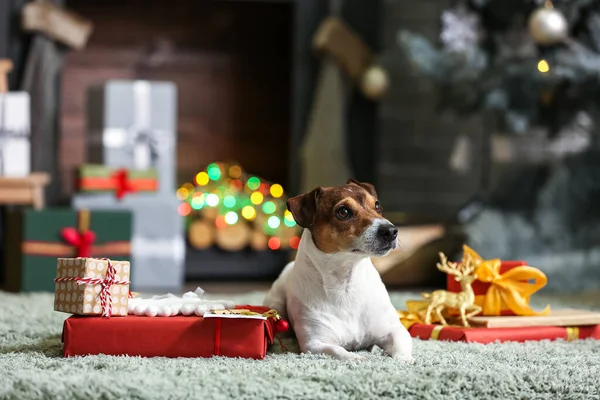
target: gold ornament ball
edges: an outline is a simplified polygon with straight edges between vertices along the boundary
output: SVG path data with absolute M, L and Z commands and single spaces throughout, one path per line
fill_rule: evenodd
M 389 86 L 389 80 L 387 72 L 379 66 L 371 66 L 366 70 L 362 76 L 360 84 L 363 94 L 368 98 L 373 100 L 381 98 L 387 91 Z
M 553 45 L 561 42 L 567 38 L 569 32 L 567 19 L 565 17 L 560 11 L 550 7 L 544 7 L 534 11 L 530 17 L 529 22 L 529 32 L 535 42 L 541 45 Z

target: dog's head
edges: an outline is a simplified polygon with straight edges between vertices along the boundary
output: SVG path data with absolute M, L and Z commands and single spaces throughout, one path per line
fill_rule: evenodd
M 325 253 L 348 252 L 363 254 L 369 256 L 384 256 L 398 246 L 398 229 L 382 216 L 382 208 L 378 200 L 377 193 L 372 184 L 350 180 L 347 184 L 336 187 L 319 187 L 308 193 L 291 198 L 287 201 L 287 206 L 299 226 L 310 230 L 311 234 L 318 249 Z

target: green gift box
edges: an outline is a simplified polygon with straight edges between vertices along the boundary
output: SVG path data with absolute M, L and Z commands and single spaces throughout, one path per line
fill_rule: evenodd
M 100 192 L 114 192 L 117 198 L 123 198 L 127 193 L 136 192 L 154 192 L 158 190 L 158 183 L 157 172 L 155 168 L 144 170 L 118 169 L 103 165 L 91 164 L 86 164 L 78 167 L 78 174 L 77 185 L 78 191 L 95 193 Z
M 128 211 L 78 211 L 67 208 L 49 208 L 42 210 L 31 210 L 12 211 L 7 214 L 6 229 L 10 234 L 6 235 L 5 244 L 5 265 L 6 271 L 5 282 L 6 290 L 28 292 L 43 291 L 54 292 L 58 258 L 90 257 L 114 259 L 120 261 L 130 261 L 132 228 L 132 213 Z

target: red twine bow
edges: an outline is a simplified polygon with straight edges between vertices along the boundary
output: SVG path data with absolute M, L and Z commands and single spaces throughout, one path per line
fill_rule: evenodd
M 71 227 L 66 227 L 61 230 L 61 235 L 64 240 L 68 243 L 76 248 L 76 257 L 89 257 L 91 252 L 91 247 L 94 242 L 96 238 L 95 232 L 89 231 L 81 232 L 75 228 Z
M 121 199 L 128 193 L 134 192 L 135 190 L 133 186 L 129 181 L 128 177 L 128 173 L 126 169 L 119 169 L 114 173 L 113 178 L 115 181 L 115 195 L 117 199 Z
M 108 265 L 105 279 L 95 278 L 67 277 L 54 279 L 55 282 L 76 281 L 77 285 L 88 284 L 95 285 L 99 284 L 103 286 L 100 293 L 100 299 L 102 310 L 102 316 L 110 318 L 112 314 L 112 297 L 110 291 L 111 286 L 118 284 L 126 285 L 130 284 L 130 281 L 119 281 L 115 280 L 116 271 L 109 258 L 101 258 L 101 260 L 107 260 Z

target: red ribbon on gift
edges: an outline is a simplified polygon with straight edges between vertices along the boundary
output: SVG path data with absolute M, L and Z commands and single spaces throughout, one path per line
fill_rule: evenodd
M 100 293 L 100 299 L 102 310 L 102 316 L 105 317 L 110 318 L 112 314 L 112 297 L 110 289 L 112 285 L 120 284 L 125 285 L 129 285 L 131 281 L 119 281 L 115 280 L 116 270 L 109 258 L 101 258 L 101 260 L 107 260 L 108 265 L 105 279 L 97 278 L 67 277 L 53 279 L 56 282 L 75 281 L 78 285 L 87 284 L 95 285 L 99 284 L 103 286 Z
M 76 248 L 76 257 L 89 257 L 91 253 L 91 248 L 96 238 L 95 232 L 89 230 L 83 232 L 73 227 L 66 227 L 61 230 L 61 235 L 64 240 L 68 243 Z
M 129 180 L 128 173 L 126 169 L 119 169 L 114 173 L 113 178 L 115 182 L 115 194 L 117 199 L 122 199 L 127 193 L 131 193 L 135 191 L 134 187 Z

